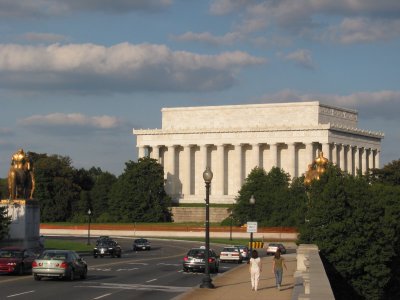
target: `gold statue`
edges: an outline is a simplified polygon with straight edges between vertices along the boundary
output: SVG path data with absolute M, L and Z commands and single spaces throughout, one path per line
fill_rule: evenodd
M 319 157 L 316 158 L 312 164 L 308 165 L 308 169 L 306 173 L 305 174 L 304 184 L 306 185 L 310 185 L 313 180 L 319 180 L 321 175 L 326 171 L 327 163 L 328 163 L 328 159 L 323 156 L 323 152 L 319 152 Z
M 8 182 L 9 198 L 10 200 L 21 199 L 32 199 L 35 187 L 35 183 L 33 171 L 32 164 L 29 158 L 25 153 L 23 149 L 20 149 L 12 155 L 11 160 L 11 165 L 10 169 L 8 173 Z

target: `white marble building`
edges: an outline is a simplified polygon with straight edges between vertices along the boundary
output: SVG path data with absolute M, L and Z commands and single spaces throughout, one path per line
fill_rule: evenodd
M 274 166 L 280 167 L 294 177 L 301 176 L 321 150 L 330 161 L 337 164 L 341 169 L 353 174 L 359 169 L 364 172 L 371 168 L 379 167 L 379 158 L 383 133 L 357 129 L 358 111 L 326 105 L 316 102 L 310 102 L 194 107 L 162 108 L 162 129 L 134 129 L 133 132 L 137 137 L 138 157 L 148 156 L 158 160 L 164 167 L 167 192 L 176 203 L 204 203 L 205 188 L 202 174 L 206 166 L 210 167 L 214 175 L 211 185 L 210 202 L 215 203 L 232 203 L 245 178 L 254 167 L 259 166 L 268 171 Z

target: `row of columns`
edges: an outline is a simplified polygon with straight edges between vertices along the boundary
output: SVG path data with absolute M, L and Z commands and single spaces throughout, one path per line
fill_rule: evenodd
M 256 143 L 252 144 L 184 145 L 157 145 L 139 146 L 138 153 L 139 157 L 149 156 L 163 164 L 166 177 L 166 190 L 171 195 L 183 194 L 185 198 L 188 195 L 203 195 L 205 190 L 202 173 L 210 163 L 214 176 L 212 187 L 212 194 L 217 195 L 231 194 L 227 186 L 227 178 L 225 173 L 227 161 L 225 154 L 225 147 L 234 147 L 233 160 L 235 166 L 228 181 L 232 181 L 235 190 L 234 195 L 240 189 L 247 174 L 244 174 L 244 163 L 243 146 L 251 147 L 251 156 L 246 165 L 250 164 L 251 169 L 257 166 L 271 168 L 285 166 L 284 171 L 289 173 L 292 177 L 301 176 L 306 170 L 307 164 L 312 162 L 321 150 L 326 158 L 348 173 L 354 174 L 360 169 L 364 174 L 370 168 L 379 168 L 379 151 L 375 149 L 367 149 L 354 146 L 332 143 L 283 143 L 265 144 Z M 301 144 L 305 155 L 301 158 L 306 162 L 304 170 L 299 170 L 299 156 L 296 150 L 300 150 L 296 146 Z M 269 147 L 268 165 L 261 162 L 262 154 L 262 146 Z M 284 162 L 279 153 L 283 146 L 287 152 Z M 184 150 L 179 157 L 176 152 L 178 147 Z M 198 152 L 195 157 L 191 150 L 195 147 Z M 191 188 L 194 182 L 195 189 Z

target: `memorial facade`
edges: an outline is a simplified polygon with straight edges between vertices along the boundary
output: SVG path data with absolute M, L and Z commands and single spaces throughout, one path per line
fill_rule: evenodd
M 211 203 L 233 203 L 246 177 L 254 167 L 261 167 L 268 171 L 273 167 L 280 167 L 293 178 L 303 175 L 307 170 L 309 165 L 318 155 L 320 151 L 331 161 L 350 174 L 354 174 L 359 170 L 364 173 L 371 168 L 378 168 L 383 133 L 358 129 L 358 113 L 354 110 L 331 106 L 314 101 L 309 102 L 194 107 L 162 108 L 162 129 L 134 129 L 133 133 L 137 136 L 138 157 L 149 156 L 159 161 L 164 167 L 166 190 L 175 203 L 204 203 L 205 185 L 202 176 L 206 166 L 210 167 L 214 175 L 211 185 Z

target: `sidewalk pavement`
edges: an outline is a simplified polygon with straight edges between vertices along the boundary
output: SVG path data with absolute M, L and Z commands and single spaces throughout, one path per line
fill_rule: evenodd
M 276 289 L 275 282 L 275 277 L 272 271 L 272 257 L 262 257 L 262 265 L 263 269 L 260 278 L 258 291 L 252 291 L 249 271 L 249 267 L 245 262 L 240 266 L 220 275 L 213 277 L 214 289 L 195 288 L 178 297 L 173 300 L 242 300 L 256 300 L 260 299 L 287 300 L 291 300 L 294 284 L 294 278 L 293 276 L 297 266 L 296 254 L 282 255 L 285 259 L 287 270 L 284 269 L 282 285 L 281 290 Z

